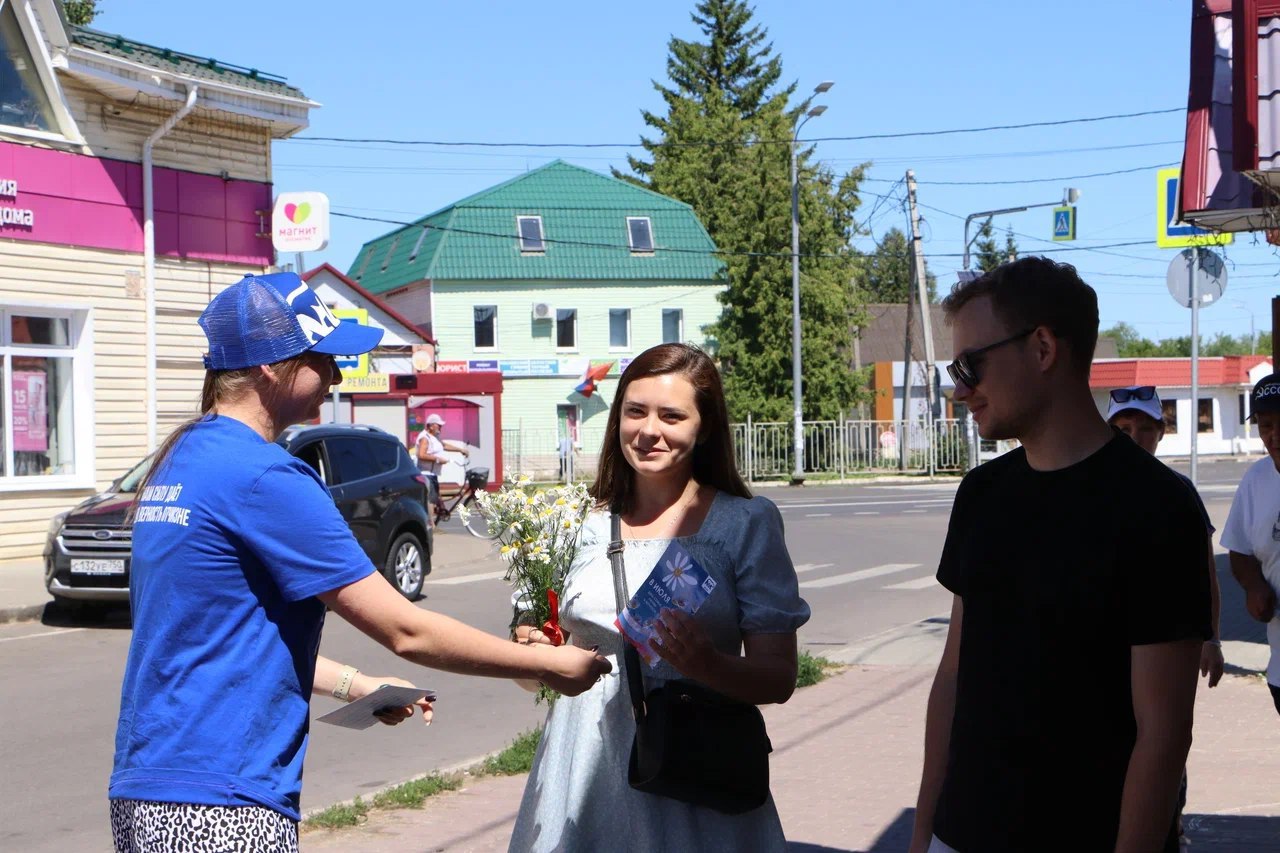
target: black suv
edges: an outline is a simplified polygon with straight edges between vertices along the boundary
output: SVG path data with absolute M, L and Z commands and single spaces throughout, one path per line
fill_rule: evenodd
M 287 451 L 311 465 L 329 487 L 338 508 L 370 560 L 409 601 L 420 598 L 424 577 L 430 573 L 433 541 L 426 509 L 427 483 L 400 440 L 376 427 L 327 424 L 289 427 L 276 441 Z M 52 520 L 44 552 L 46 589 L 59 601 L 86 604 L 94 602 L 128 601 L 131 531 L 124 518 L 150 466 L 150 456 L 114 482 L 111 487 Z

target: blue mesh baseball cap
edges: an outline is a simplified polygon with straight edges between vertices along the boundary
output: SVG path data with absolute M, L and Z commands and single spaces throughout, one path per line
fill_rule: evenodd
M 209 352 L 203 357 L 206 370 L 229 370 L 274 363 L 311 351 L 338 356 L 352 356 L 371 351 L 381 340 L 384 329 L 338 320 L 310 287 L 294 272 L 282 272 L 248 276 L 215 296 L 198 320 L 208 340 Z

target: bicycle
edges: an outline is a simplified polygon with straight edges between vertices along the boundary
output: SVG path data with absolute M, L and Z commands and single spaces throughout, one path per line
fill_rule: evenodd
M 496 531 L 490 533 L 487 517 L 480 509 L 476 501 L 476 494 L 484 489 L 488 482 L 490 471 L 486 468 L 475 468 L 466 470 L 463 486 L 448 502 L 439 497 L 433 509 L 435 524 L 449 521 L 455 509 L 461 504 L 466 510 L 464 526 L 471 535 L 483 539 L 494 539 L 498 535 Z

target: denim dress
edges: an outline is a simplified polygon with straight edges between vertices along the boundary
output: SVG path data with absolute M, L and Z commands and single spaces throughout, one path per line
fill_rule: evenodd
M 509 851 L 721 851 L 737 853 L 784 851 L 784 835 L 772 798 L 753 811 L 733 816 L 634 790 L 627 783 L 628 762 L 635 729 L 625 674 L 622 640 L 614 624 L 617 612 L 609 557 L 610 521 L 608 513 L 592 513 L 584 526 L 577 555 L 565 579 L 561 618 L 573 645 L 598 648 L 614 664 L 614 670 L 581 696 L 559 698 L 550 710 L 512 836 Z M 781 517 L 773 503 L 759 496 L 750 500 L 718 492 L 699 532 L 677 540 L 718 584 L 695 616 L 720 652 L 739 656 L 744 634 L 793 633 L 810 618 L 809 606 L 799 597 L 796 573 L 785 545 Z M 638 589 L 673 539 L 626 539 L 624 558 L 628 593 Z M 682 675 L 663 660 L 645 672 L 646 691 Z

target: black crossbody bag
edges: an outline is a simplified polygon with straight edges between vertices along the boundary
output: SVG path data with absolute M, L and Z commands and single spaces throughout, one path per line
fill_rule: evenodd
M 772 750 L 762 715 L 756 706 L 739 702 L 688 680 L 671 680 L 645 694 L 642 664 L 636 649 L 623 637 L 625 668 L 636 727 L 629 763 L 628 780 L 631 787 L 647 793 L 668 797 L 728 814 L 740 814 L 763 806 L 769 795 L 769 754 Z M 611 514 L 611 542 L 608 549 L 613 575 L 616 605 L 619 614 L 628 600 L 624 567 L 620 516 Z

